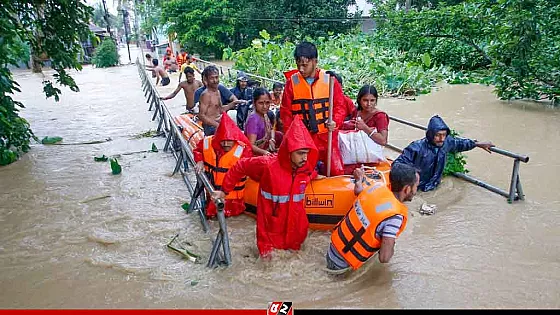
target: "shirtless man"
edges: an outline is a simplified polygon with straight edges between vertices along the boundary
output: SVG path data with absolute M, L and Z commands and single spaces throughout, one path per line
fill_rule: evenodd
M 159 63 L 158 59 L 153 59 L 152 62 L 154 66 L 153 71 L 157 72 L 156 73 L 156 87 L 160 81 L 160 77 L 161 79 L 161 85 L 164 86 L 168 85 L 170 83 L 170 79 L 168 74 L 160 65 L 159 67 Z
M 165 97 L 161 97 L 162 100 L 166 100 L 174 98 L 181 89 L 183 89 L 186 100 L 186 110 L 188 111 L 193 109 L 195 105 L 194 98 L 195 91 L 202 86 L 201 82 L 195 79 L 194 69 L 187 67 L 184 71 L 186 77 L 186 81 L 180 82 L 176 89 L 169 95 Z
M 234 95 L 230 99 L 230 103 L 222 106 L 221 95 L 218 88 L 219 84 L 219 70 L 214 66 L 212 65 L 205 68 L 202 75 L 206 83 L 206 88 L 201 94 L 199 102 L 199 118 L 202 122 L 205 136 L 213 135 L 218 125 L 222 113 L 232 109 L 238 104 L 244 103 L 246 101 L 238 100 Z
M 156 76 L 156 74 L 154 70 L 153 71 L 154 66 L 152 61 L 154 60 L 150 54 L 146 54 L 145 56 L 147 61 L 147 64 L 145 66 L 146 69 L 151 71 L 152 77 L 155 78 Z

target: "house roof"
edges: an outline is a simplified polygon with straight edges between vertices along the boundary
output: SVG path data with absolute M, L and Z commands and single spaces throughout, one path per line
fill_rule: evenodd
M 104 29 L 94 24 L 89 24 L 89 30 L 95 33 L 105 33 L 107 32 L 106 29 Z

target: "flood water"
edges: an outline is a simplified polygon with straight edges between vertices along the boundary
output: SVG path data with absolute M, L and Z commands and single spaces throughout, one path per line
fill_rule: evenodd
M 227 219 L 233 266 L 208 269 L 205 264 L 218 228 L 217 222 L 210 221 L 211 231 L 204 235 L 196 214 L 186 214 L 181 205 L 189 200 L 188 190 L 179 175 L 171 176 L 175 163 L 173 156 L 163 151 L 164 137 L 134 137 L 156 128 L 144 97 L 136 65 L 126 65 L 107 69 L 87 67 L 73 75 L 82 92 L 74 93 L 65 88 L 60 102 L 44 99 L 40 76 L 19 70 L 14 74 L 23 92 L 14 97 L 26 105 L 20 114 L 29 121 L 37 137 L 60 136 L 67 145 L 32 144 L 32 150 L 17 162 L 0 168 L 0 308 L 242 308 L 265 309 L 269 301 L 292 301 L 297 308 L 560 308 L 560 197 L 558 193 L 560 168 L 560 111 L 527 102 L 505 102 L 497 100 L 490 87 L 478 85 L 443 86 L 434 92 L 411 101 L 380 98 L 379 107 L 392 115 L 424 125 L 436 113 L 465 137 L 491 141 L 501 148 L 530 156 L 529 164 L 521 164 L 520 175 L 527 200 L 508 204 L 504 197 L 456 178 L 445 178 L 437 191 L 419 194 L 410 205 L 409 224 L 397 242 L 391 263 L 368 262 L 361 269 L 346 277 L 333 277 L 324 272 L 324 254 L 329 242 L 329 232 L 311 231 L 302 250 L 296 253 L 276 253 L 271 262 L 260 261 L 256 247 L 254 220 L 244 215 Z M 507 190 L 513 162 L 510 158 L 476 149 L 466 154 L 471 175 Z M 388 142 L 401 147 L 424 135 L 422 131 L 391 122 Z M 190 242 L 190 251 L 203 255 L 203 264 L 196 264 L 182 259 L 164 246 L 178 233 L 182 243 Z M 93 157 L 118 155 L 123 174 L 112 176 L 109 162 L 95 162 Z M 420 216 L 417 210 L 422 201 L 438 204 L 438 211 L 433 216 Z M 184 111 L 184 98 L 181 91 L 176 98 L 166 102 L 174 115 Z M 108 139 L 112 141 L 83 145 L 78 143 Z M 133 152 L 150 150 L 153 142 L 160 152 Z M 158 88 L 163 96 L 174 88 Z

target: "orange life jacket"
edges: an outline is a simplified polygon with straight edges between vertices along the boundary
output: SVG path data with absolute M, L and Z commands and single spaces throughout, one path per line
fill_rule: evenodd
M 213 136 L 204 137 L 203 148 L 203 157 L 205 169 L 207 172 L 211 173 L 214 181 L 214 187 L 216 190 L 220 190 L 225 176 L 227 172 L 241 157 L 245 149 L 245 145 L 237 141 L 230 151 L 227 152 L 218 160 L 212 145 Z M 236 185 L 233 191 L 226 195 L 225 199 L 243 199 L 245 184 L 247 178 L 243 177 Z
M 182 64 L 185 62 L 186 56 L 184 56 L 181 54 L 179 54 L 176 59 L 177 59 L 178 67 L 181 68 Z
M 388 187 L 381 183 L 376 183 L 371 187 L 366 188 L 357 198 L 353 206 L 344 218 L 335 228 L 331 236 L 331 242 L 340 254 L 353 269 L 357 269 L 380 249 L 381 245 L 381 239 L 376 238 L 375 232 L 379 224 L 384 220 L 395 215 L 403 215 L 403 221 L 399 231 L 397 233 L 397 238 L 405 228 L 407 221 L 407 208 L 404 204 L 397 200 Z
M 325 124 L 328 120 L 329 116 L 329 76 L 324 70 L 320 70 L 318 79 L 310 86 L 299 71 L 291 76 L 291 80 L 293 89 L 292 114 L 297 115 L 301 118 L 304 124 L 311 133 L 324 133 L 328 131 Z

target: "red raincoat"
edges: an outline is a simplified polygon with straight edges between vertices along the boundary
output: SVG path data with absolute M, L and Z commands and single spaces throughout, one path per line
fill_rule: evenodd
M 274 248 L 299 250 L 307 235 L 309 224 L 303 202 L 306 188 L 311 179 L 315 178 L 317 174 L 314 170 L 318 153 L 315 145 L 309 133 L 301 120 L 296 118 L 286 133 L 278 151 L 278 155 L 253 157 L 249 159 L 242 159 L 233 167 L 227 173 L 223 183 L 222 190 L 226 193 L 231 191 L 240 178 L 247 176 L 260 183 L 257 204 L 257 223 L 256 232 L 257 246 L 261 255 L 266 257 Z M 303 167 L 293 170 L 291 162 L 290 153 L 303 148 L 309 148 L 307 163 Z
M 212 148 L 216 155 L 217 160 L 220 160 L 225 153 L 220 143 L 223 140 L 234 140 L 245 147 L 242 154 L 241 158 L 252 157 L 252 147 L 250 142 L 247 138 L 228 115 L 223 114 L 212 141 Z M 243 199 L 226 199 L 224 210 L 226 216 L 240 215 L 245 209 L 245 204 Z M 204 139 L 202 139 L 193 151 L 195 162 L 204 161 Z M 217 209 L 214 203 L 208 198 L 209 202 L 208 202 L 206 211 L 208 217 L 214 217 L 217 213 Z
M 331 174 L 331 176 L 344 175 L 344 168 L 338 144 L 338 127 L 341 126 L 347 114 L 347 107 L 345 103 L 344 95 L 341 87 L 337 80 L 334 80 L 333 111 L 333 121 L 337 124 L 337 129 L 333 131 L 332 136 Z M 292 101 L 294 97 L 291 76 L 299 71 L 295 69 L 284 73 L 287 80 L 285 86 L 282 97 L 282 103 L 280 109 L 280 117 L 284 125 L 284 129 L 288 128 L 294 118 L 292 111 Z M 325 170 L 327 165 L 328 133 L 310 134 L 319 152 L 318 159 L 324 163 L 323 168 Z M 319 80 L 319 70 L 317 67 L 316 71 L 315 82 Z M 322 172 L 326 174 L 326 171 Z

